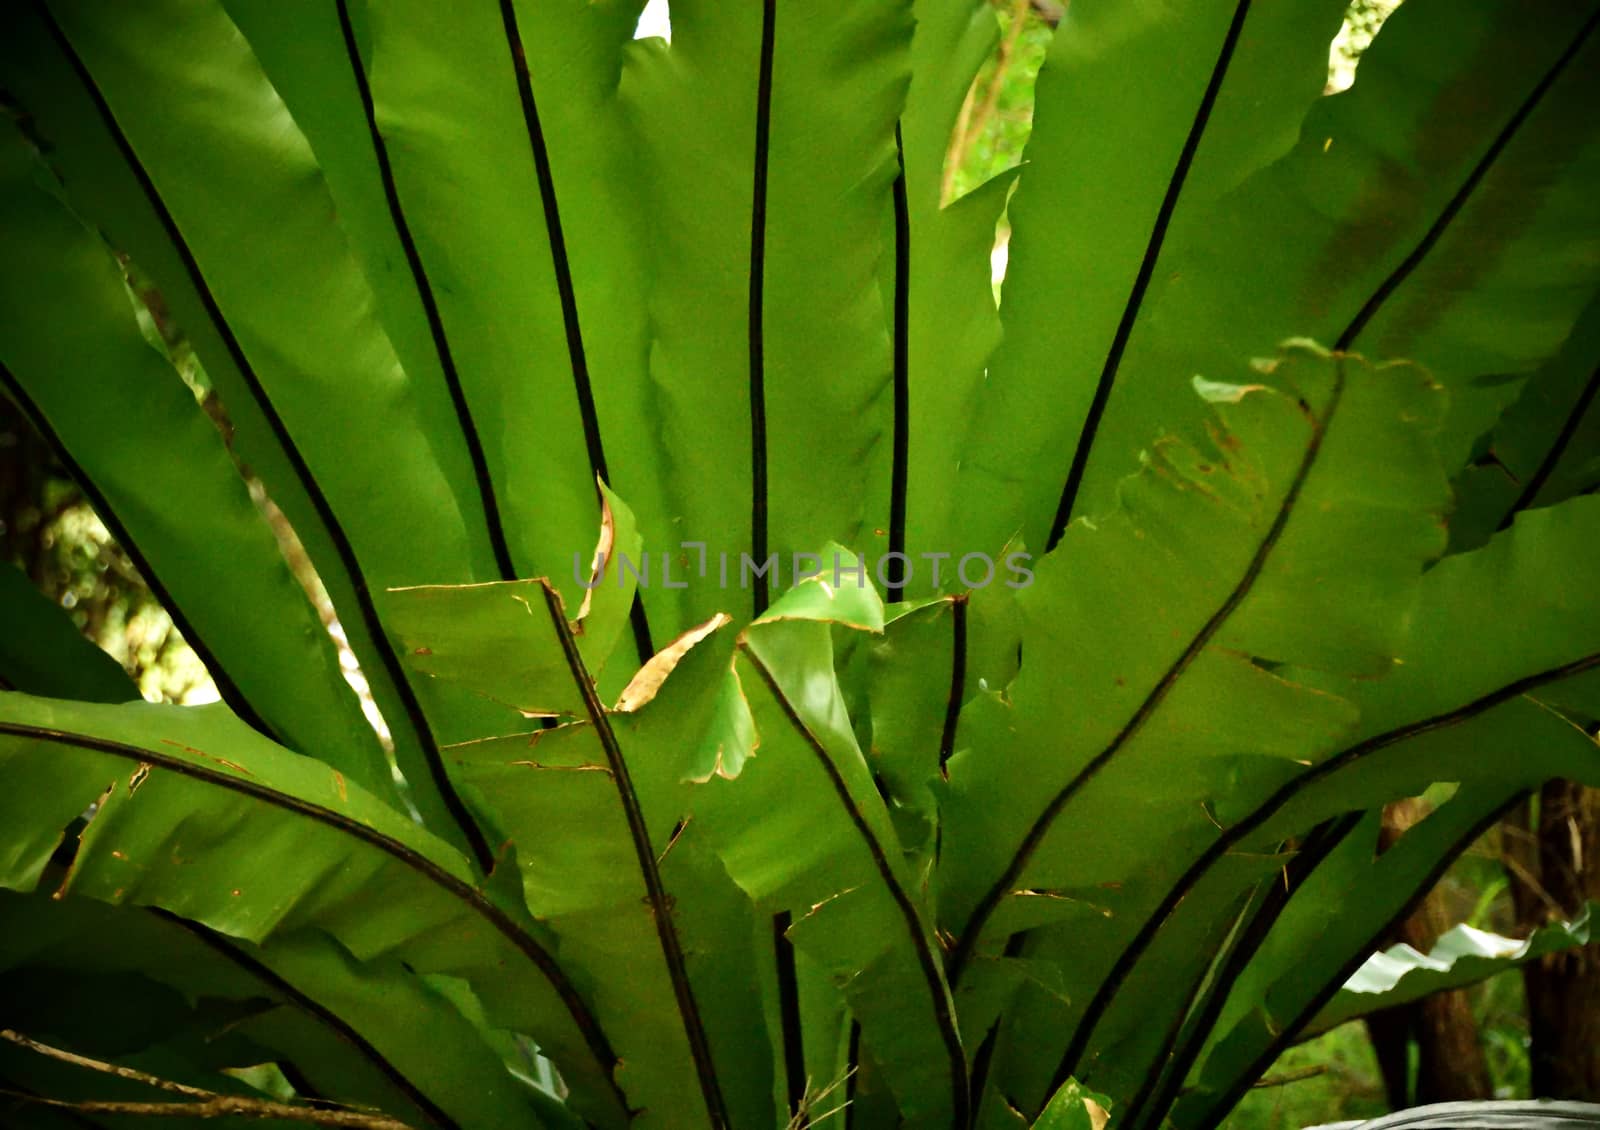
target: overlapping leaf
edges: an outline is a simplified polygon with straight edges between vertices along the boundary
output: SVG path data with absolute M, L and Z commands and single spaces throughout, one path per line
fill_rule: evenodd
M 1600 518 L 1600 500 L 1581 499 L 1526 515 L 1482 550 L 1444 560 L 1427 574 L 1397 668 L 1387 677 L 1355 688 L 1362 721 L 1341 749 L 1303 777 L 1284 783 L 1197 859 L 1140 930 L 1146 938 L 1223 852 L 1276 843 L 1341 814 L 1366 810 L 1445 781 L 1458 786 L 1450 801 L 1375 861 L 1370 827 L 1351 836 L 1292 899 L 1256 958 L 1232 988 L 1201 1068 L 1200 1092 L 1179 1111 L 1188 1125 L 1208 1125 L 1236 1099 L 1239 1086 L 1317 1012 L 1398 916 L 1433 882 L 1441 868 L 1522 793 L 1555 776 L 1594 781 L 1600 769 L 1594 742 L 1579 720 L 1595 716 L 1600 644 L 1586 553 Z
M 435 829 L 489 861 L 452 798 L 441 794 L 435 737 L 426 727 L 373 602 L 381 586 L 493 575 L 489 540 L 471 491 L 465 448 L 442 385 L 407 379 L 378 319 L 373 294 L 342 232 L 313 152 L 220 4 L 209 2 L 129 7 L 85 2 L 10 6 L 5 12 L 4 82 L 68 190 L 70 204 L 151 280 L 203 366 L 204 377 L 221 396 L 235 449 L 288 517 L 331 596 L 387 722 L 416 804 Z
M 1376 355 L 1411 357 L 1430 368 L 1452 396 L 1440 453 L 1452 469 L 1515 389 L 1515 380 L 1555 352 L 1595 282 L 1592 256 L 1568 237 L 1594 222 L 1585 182 L 1592 178 L 1596 139 L 1589 123 L 1574 124 L 1592 98 L 1595 8 L 1555 5 L 1537 22 L 1524 5 L 1484 5 L 1466 13 L 1450 5 L 1420 5 L 1393 21 L 1363 60 L 1364 85 L 1317 107 L 1307 119 L 1296 151 L 1241 189 L 1185 264 L 1182 284 L 1194 312 L 1165 328 L 1174 349 L 1202 323 L 1213 329 L 1195 348 L 1249 348 L 1279 324 Z M 1290 252 L 1252 285 L 1247 316 L 1236 289 L 1215 273 L 1244 229 Z M 1290 246 L 1276 241 L 1290 225 L 1301 234 Z M 1497 328 L 1492 341 L 1481 333 L 1491 320 Z
M 935 587 L 925 553 L 957 553 L 962 550 L 956 489 L 963 443 L 989 357 L 999 342 L 1000 326 L 993 298 L 989 260 L 997 222 L 1016 177 L 1006 173 L 952 204 L 943 201 L 950 136 L 977 67 L 998 38 L 998 27 L 989 4 L 920 0 L 911 7 L 916 20 L 910 54 L 911 76 L 898 128 L 901 178 L 895 193 L 882 259 L 887 320 L 892 335 L 895 407 L 892 442 L 873 464 L 872 486 L 892 493 L 886 504 L 871 494 L 871 513 L 888 513 L 885 539 L 871 543 L 880 552 L 907 552 L 912 566 L 907 593 L 928 593 Z
M 821 976 L 819 1003 L 841 990 L 908 1118 L 936 1121 L 959 1109 L 965 1082 L 961 1047 L 931 932 L 893 825 L 853 736 L 833 670 L 830 624 L 881 631 L 883 610 L 873 589 L 850 579 L 836 588 L 821 577 L 797 587 L 737 639 L 712 622 L 680 663 L 690 664 L 634 715 L 601 710 L 573 649 L 564 649 L 565 615 L 554 592 L 535 583 L 410 590 L 394 594 L 396 616 L 423 669 L 485 690 L 527 713 L 577 717 L 562 727 L 457 746 L 451 754 L 497 828 L 516 843 L 529 910 L 553 927 L 574 967 L 593 976 L 601 1021 L 619 1037 L 625 1087 L 656 1115 L 693 1109 L 698 1037 L 715 1056 L 718 1032 L 698 1010 L 702 995 L 723 997 L 725 1032 L 743 1023 L 704 952 L 676 966 L 650 924 L 670 928 L 716 909 L 739 918 L 722 888 L 729 876 L 767 914 L 788 914 L 793 945 Z M 812 1048 L 784 1048 L 812 1064 L 827 1062 Z M 918 1001 L 919 1021 L 905 1024 L 906 998 Z M 745 1050 L 725 1040 L 723 1063 Z
M 1272 367 L 1269 386 L 1201 384 L 1216 411 L 1211 443 L 1201 450 L 1172 439 L 1155 445 L 1146 471 L 1124 484 L 1122 509 L 1104 520 L 1077 522 L 1019 599 L 1024 619 L 1022 671 L 1005 691 L 979 695 L 962 714 L 960 752 L 951 760 L 940 871 L 940 917 L 960 940 L 953 957 L 957 978 L 976 953 L 996 954 L 1013 933 L 1049 925 L 1070 931 L 1072 943 L 1061 957 L 1076 1019 L 1017 1040 L 1031 1087 L 1059 1086 L 1075 1064 L 1050 1062 L 1081 1020 L 1142 906 L 1159 897 L 1161 881 L 1274 786 L 1333 751 L 1357 718 L 1349 701 L 1293 677 L 1295 666 L 1327 672 L 1341 688 L 1389 669 L 1423 564 L 1442 550 L 1445 486 L 1428 442 L 1442 399 L 1424 374 L 1296 348 Z M 1041 1104 L 1048 1091 L 1013 1092 L 1014 1101 Z M 1090 1054 L 1084 1032 L 1069 1059 Z M 1367 457 L 1375 445 L 1389 454 L 1381 465 Z M 1335 579 L 1330 545 L 1343 546 Z M 1352 530 L 1385 531 L 1355 543 Z M 1119 813 L 1114 836 L 1101 813 Z M 1224 887 L 1211 903 L 1227 915 Z M 1113 629 L 1103 612 L 1120 609 Z
M 18 569 L 0 566 L 0 612 L 12 630 L 0 635 L 0 688 L 51 697 L 68 697 L 110 703 L 130 701 L 138 697 L 138 689 L 116 661 L 85 639 L 61 609 L 38 592 Z
M 1106 479 L 1066 516 L 1100 513 L 1113 501 L 1114 483 L 1133 469 L 1135 453 L 1153 434 L 1184 419 L 1185 376 L 1197 370 L 1192 357 L 1158 375 L 1122 373 L 1122 356 L 1172 270 L 1169 247 L 1206 222 L 1208 207 L 1250 173 L 1286 150 L 1326 78 L 1327 47 L 1345 7 L 1325 0 L 1297 0 L 1292 4 L 1253 4 L 1246 0 L 1210 0 L 1178 8 L 1158 3 L 1075 3 L 1064 16 L 1038 80 L 1036 117 L 1020 185 L 1010 211 L 1013 227 L 1002 312 L 1006 336 L 984 389 L 963 461 L 962 530 L 972 549 L 992 552 L 1020 530 L 1029 543 L 1049 549 L 1060 532 L 1051 526 L 1070 475 L 1097 445 L 1097 421 L 1113 391 L 1143 406 L 1148 384 L 1163 379 L 1176 414 L 1140 412 L 1134 445 L 1110 444 Z M 1255 339 L 1229 359 L 1254 355 L 1307 328 L 1275 327 L 1270 340 Z
M 506 1068 L 446 997 L 394 960 L 359 964 L 330 937 L 308 930 L 258 947 L 149 910 L 111 906 L 89 899 L 52 900 L 40 893 L 1 896 L 0 974 L 9 986 L 9 1024 L 40 1040 L 61 1039 L 80 1052 L 122 1059 L 198 1022 L 214 1065 L 239 1068 L 275 1061 L 312 1085 L 317 1096 L 356 1106 L 381 1109 L 417 1127 L 526 1126 L 531 1096 L 507 1085 Z M 552 1127 L 568 1123 L 550 1116 L 553 1100 L 538 1104 Z
M 583 976 L 598 1015 L 617 1042 L 620 1083 L 648 1125 L 730 1125 L 730 1113 L 684 940 L 679 932 L 677 906 L 726 912 L 727 879 L 689 843 L 676 852 L 688 818 L 676 780 L 659 770 L 672 756 L 668 749 L 627 751 L 599 698 L 558 592 L 542 581 L 401 590 L 391 595 L 396 616 L 421 670 L 471 686 L 530 715 L 575 718 L 563 726 L 507 736 L 489 736 L 450 749 L 461 779 L 472 787 L 487 819 L 513 846 L 527 909 L 554 930 L 569 968 Z M 653 763 L 659 767 L 636 785 L 632 765 Z M 715 970 L 702 970 L 699 990 L 710 984 Z M 615 579 L 615 560 L 599 576 Z M 624 617 L 626 602 L 609 603 Z
M 388 767 L 352 693 L 342 683 L 334 648 L 232 464 L 218 434 L 175 372 L 141 335 L 129 292 L 110 251 L 46 190 L 48 175 L 18 143 L 0 147 L 0 203 L 10 224 L 0 263 L 0 299 L 12 313 L 0 338 L 0 386 L 29 409 L 85 483 L 90 497 L 152 582 L 235 710 L 295 748 L 324 750 L 332 763 L 380 795 L 392 790 Z M 206 561 L 212 551 L 231 561 L 231 582 L 220 587 Z M 35 278 L 30 266 L 45 261 L 54 269 Z M 193 509 L 175 509 L 169 500 L 186 495 Z M 207 515 L 204 525 L 190 520 L 195 511 Z
M 727 709 L 705 748 L 698 776 L 707 782 L 697 809 L 734 880 L 761 906 L 793 915 L 789 937 L 842 991 L 861 1030 L 861 1043 L 880 1067 L 909 1122 L 932 1125 L 966 1117 L 966 1062 L 932 929 L 892 821 L 854 736 L 834 671 L 831 625 L 881 632 L 883 610 L 873 590 L 848 579 L 836 588 L 820 577 L 797 586 L 744 632 L 722 696 Z
M 1510 523 L 1519 510 L 1555 503 L 1600 485 L 1600 437 L 1595 433 L 1600 421 L 1595 399 L 1600 390 L 1600 302 L 1597 298 L 1580 317 L 1559 354 L 1529 380 L 1520 395 L 1481 442 L 1482 449 L 1457 478 L 1458 503 L 1452 519 L 1452 547 L 1458 550 L 1475 548 Z
M 878 267 L 897 167 L 893 135 L 908 76 L 912 19 L 907 5 L 845 2 L 800 6 L 777 0 L 747 5 L 684 0 L 672 9 L 672 45 L 648 44 L 623 75 L 624 94 L 634 118 L 649 216 L 651 361 L 656 423 L 667 451 L 666 479 L 676 540 L 707 543 L 711 562 L 726 552 L 736 572 L 741 552 L 760 562 L 777 553 L 787 575 L 791 556 L 832 539 L 866 554 L 886 548 L 887 514 L 867 514 L 866 498 L 887 495 L 868 483 L 888 476 L 891 433 L 891 347 Z M 713 586 L 702 582 L 676 594 L 658 586 L 652 604 L 685 609 L 667 620 L 678 631 L 725 609 Z M 745 594 L 757 613 L 767 605 L 758 585 Z
M 321 763 L 289 753 L 259 737 L 220 707 L 89 706 L 8 694 L 0 702 L 0 753 L 8 783 L 0 807 L 9 835 L 0 864 L 0 882 L 12 890 L 32 890 L 71 821 L 94 804 L 94 817 L 82 834 L 62 895 L 162 908 L 232 938 L 267 946 L 308 929 L 330 934 L 359 961 L 400 960 L 416 971 L 463 978 L 475 986 L 496 1025 L 529 1033 L 560 1065 L 580 1113 L 602 1124 L 621 1124 L 624 1106 L 610 1074 L 615 1056 L 572 984 L 556 967 L 548 938 L 515 906 L 503 906 L 471 884 L 469 866 L 456 852 Z M 502 1085 L 509 1095 L 519 1087 L 507 1076 Z

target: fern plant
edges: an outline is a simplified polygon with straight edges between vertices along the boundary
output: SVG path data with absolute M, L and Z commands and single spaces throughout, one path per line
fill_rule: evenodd
M 5 6 L 0 71 L 10 122 L 0 154 L 0 385 L 60 453 L 213 675 L 221 704 L 150 705 L 16 577 L 1 584 L 0 815 L 5 1119 L 28 1127 L 229 1113 L 371 1127 L 1089 1126 L 1211 1128 L 1298 1032 L 1360 1011 L 1338 988 L 1450 860 L 1528 790 L 1557 775 L 1596 782 L 1600 639 L 1596 415 L 1600 7 L 1586 0 L 1411 0 L 1383 27 L 1348 94 L 1321 96 L 1344 0 L 1073 0 L 1049 49 L 1025 164 L 941 207 L 946 142 L 996 23 L 980 0 L 677 1 L 671 42 L 632 39 L 640 0 L 345 0 L 285 9 L 236 0 L 54 0 Z M 312 564 L 384 725 L 372 726 L 280 541 Z M 1381 856 L 1374 849 L 1382 804 L 1429 791 L 1438 809 Z M 1002 302 L 994 304 L 987 257 L 1002 210 L 1014 231 Z

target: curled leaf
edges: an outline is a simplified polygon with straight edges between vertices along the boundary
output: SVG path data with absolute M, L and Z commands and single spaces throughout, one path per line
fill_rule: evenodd
M 695 645 L 732 621 L 727 614 L 719 612 L 710 619 L 684 632 L 650 658 L 633 677 L 621 693 L 614 708 L 618 712 L 627 713 L 635 711 L 651 701 L 674 669 Z

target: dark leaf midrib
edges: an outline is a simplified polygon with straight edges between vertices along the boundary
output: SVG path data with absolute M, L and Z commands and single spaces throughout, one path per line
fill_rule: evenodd
M 771 106 L 775 44 L 776 0 L 763 0 L 762 31 L 758 73 L 751 221 L 748 317 L 749 396 L 751 432 L 751 552 L 758 565 L 765 565 L 768 553 L 768 446 L 765 389 L 765 353 L 764 326 L 766 235 Z M 761 617 L 770 603 L 766 580 L 759 580 L 753 587 L 753 617 Z
M 1266 909 L 1270 900 L 1274 898 L 1273 887 L 1282 888 L 1276 877 L 1268 877 L 1249 890 L 1236 893 L 1240 903 L 1235 911 L 1227 936 L 1216 939 L 1205 962 L 1192 973 L 1188 984 L 1184 985 L 1162 973 L 1172 996 L 1182 998 L 1182 1002 L 1167 1019 L 1157 1050 L 1145 1068 L 1142 1081 L 1136 1086 L 1127 1088 L 1128 1103 L 1120 1112 L 1120 1123 L 1128 1130 L 1143 1130 L 1140 1118 L 1151 1106 L 1159 1080 L 1164 1078 L 1163 1065 L 1168 1062 L 1173 1047 L 1187 1029 L 1185 1022 L 1203 998 L 1212 974 L 1221 975 L 1221 968 L 1238 948 L 1229 946 L 1230 941 L 1241 941 L 1257 917 L 1253 912 Z M 1066 1081 L 1053 1079 L 1044 1099 L 1046 1103 Z M 1093 1080 L 1092 1068 L 1085 1071 L 1085 1084 Z M 1135 1023 L 1155 1023 L 1145 1017 L 1140 1017 Z
M 825 747 L 797 712 L 774 675 L 753 649 L 741 642 L 739 651 L 761 678 L 794 731 L 812 751 L 830 783 L 844 811 L 866 847 L 905 924 L 930 995 L 934 1016 L 948 1055 L 952 1086 L 953 1127 L 965 1127 L 970 1114 L 966 1059 L 942 977 L 940 963 L 932 950 L 917 907 L 897 878 L 887 852 L 874 833 Z
M 1592 373 L 1540 464 L 1498 526 L 1497 532 L 1503 532 L 1511 526 L 1517 514 L 1533 504 L 1561 461 L 1600 389 L 1600 366 Z
M 939 749 L 939 769 L 944 774 L 948 762 L 955 750 L 961 709 L 964 701 L 967 654 L 967 611 L 969 600 L 967 593 L 958 593 L 948 598 L 952 616 L 952 646 L 951 673 Z
M 1109 348 L 1075 448 L 1046 545 L 1047 552 L 1055 548 L 1071 519 L 1097 434 L 1126 349 L 1163 248 L 1165 238 L 1230 65 L 1250 8 L 1251 0 L 1238 1 L 1217 58 L 1159 208 L 1140 265 Z
M 349 537 L 247 357 L 230 324 L 226 320 L 186 240 L 88 68 L 43 0 L 35 0 L 35 8 L 96 108 L 98 115 L 183 265 L 188 278 L 230 358 L 319 519 L 347 575 L 364 625 L 395 694 L 400 700 L 428 768 L 431 781 L 483 874 L 492 870 L 495 855 L 449 779 L 437 743 L 397 655 L 384 630 L 371 591 Z
M 566 663 L 607 760 L 622 808 L 649 905 L 658 940 L 696 1070 L 697 1078 L 713 1130 L 727 1130 L 731 1125 L 709 1041 L 687 969 L 687 962 L 677 931 L 672 903 L 660 873 L 657 854 L 651 843 L 647 822 L 628 766 L 606 710 L 584 664 L 575 639 L 568 624 L 560 595 L 547 582 L 541 585 L 549 617 L 561 645 Z
M 1336 772 L 1376 752 L 1430 732 L 1457 725 L 1542 686 L 1600 667 L 1600 651 L 1512 682 L 1455 709 L 1390 730 L 1351 746 L 1277 789 L 1257 809 L 1225 832 L 1194 861 L 1168 892 L 1115 963 L 1090 1002 L 1063 1057 L 1064 1073 L 1070 1075 L 1117 990 L 1148 948 L 1157 931 L 1213 864 L 1243 839 L 1261 827 L 1302 792 Z
M 591 473 L 610 487 L 612 481 L 605 453 L 584 342 L 569 253 L 567 248 L 550 158 L 513 0 L 500 0 L 499 8 L 536 175 L 576 397 L 580 413 Z M 630 623 L 639 660 L 643 664 L 655 654 L 641 593 L 636 592 L 630 607 Z
M 792 914 L 784 909 L 772 917 L 773 940 L 779 1008 L 779 1020 L 790 1126 L 795 1130 L 803 1130 L 807 1080 L 795 947 L 786 934 L 792 924 Z
M 618 1059 L 604 1033 L 575 988 L 548 951 L 481 892 L 417 850 L 354 819 L 257 782 L 193 764 L 164 753 L 110 739 L 0 719 L 0 734 L 82 749 L 167 769 L 179 775 L 243 795 L 334 829 L 394 858 L 448 893 L 483 918 L 533 964 L 558 995 L 589 1050 L 599 1064 L 617 1102 L 627 1110 L 626 1100 L 612 1077 Z
M 1203 1126 L 1214 1127 L 1217 1123 L 1216 1114 L 1224 1114 L 1235 1106 L 1257 1079 L 1262 1077 L 1282 1052 L 1292 1044 L 1296 1036 L 1359 969 L 1385 937 L 1390 935 L 1398 924 L 1406 919 L 1467 847 L 1499 823 L 1521 798 L 1520 794 L 1475 824 L 1456 840 L 1415 887 L 1412 897 L 1393 915 L 1372 932 L 1363 945 L 1353 950 L 1353 956 L 1327 978 L 1322 989 L 1313 995 L 1292 1020 L 1282 1026 L 1280 1031 L 1245 1069 L 1237 1073 L 1234 1083 L 1213 1102 Z
M 859 1020 L 852 1018 L 847 1043 L 846 1069 L 849 1074 L 845 1081 L 845 1091 L 844 1130 L 855 1130 L 855 1118 L 856 1096 L 861 1064 L 861 1026 Z
M 988 1086 L 994 1057 L 997 1053 L 1004 1015 L 997 1015 L 984 1036 L 973 1058 L 970 1076 L 970 1091 L 974 1108 L 981 1111 Z M 1013 935 L 1008 939 L 1003 952 L 1004 958 L 1015 958 L 1023 956 L 1032 936 L 1031 932 L 1024 931 Z M 1016 1104 L 1008 1098 L 1006 1102 L 1015 1110 Z
M 886 588 L 886 599 L 892 602 L 903 599 L 907 567 L 905 560 L 908 495 L 910 421 L 909 334 L 911 234 L 907 183 L 901 126 L 897 120 L 895 127 L 897 174 L 892 187 L 892 196 L 895 228 L 894 265 L 892 381 L 893 389 L 893 429 L 888 554 L 900 568 Z
M 494 558 L 503 580 L 513 580 L 517 576 L 501 519 L 499 506 L 481 438 L 461 383 L 438 303 L 401 201 L 388 149 L 377 122 L 375 103 L 366 69 L 360 54 L 346 0 L 337 0 L 337 13 L 344 44 L 364 114 L 388 210 L 421 303 L 444 381 L 468 452 Z
M 458 1122 L 440 1107 L 358 1031 L 330 1009 L 305 993 L 236 943 L 215 931 L 158 907 L 150 907 L 151 913 L 190 934 L 199 942 L 269 987 L 291 1006 L 330 1030 L 341 1042 L 353 1048 L 390 1083 L 442 1130 L 463 1130 Z
M 1342 400 L 1345 379 L 1343 358 L 1334 358 L 1335 381 L 1323 414 L 1318 418 L 1303 401 L 1301 407 L 1312 427 L 1304 454 L 1268 528 L 1235 586 L 1145 697 L 1131 717 L 1102 751 L 1094 756 L 1049 802 L 1022 839 L 1005 871 L 988 890 L 966 924 L 951 959 L 951 982 L 957 983 L 978 942 L 989 917 L 1010 890 L 1060 814 L 1073 797 L 1094 778 L 1139 731 L 1160 706 L 1166 696 L 1251 591 L 1288 524 L 1304 486 L 1319 457 L 1327 429 Z
M 1260 904 L 1255 906 L 1244 933 L 1226 956 L 1220 971 L 1203 986 L 1204 995 L 1198 1007 L 1179 1017 L 1182 1025 L 1171 1032 L 1146 1084 L 1139 1089 L 1138 1106 L 1149 1112 L 1146 1122 L 1138 1122 L 1139 1110 L 1130 1108 L 1124 1117 L 1127 1130 L 1150 1130 L 1161 1123 L 1194 1063 L 1203 1051 L 1207 1039 L 1228 1000 L 1232 988 L 1266 940 L 1274 923 L 1310 876 L 1361 822 L 1361 812 L 1324 822 L 1309 833 L 1282 874 L 1265 878 Z
M 1574 38 L 1546 72 L 1504 126 L 1412 251 L 1395 267 L 1363 305 L 1335 343 L 1335 350 L 1348 350 L 1387 300 L 1421 264 L 1468 202 L 1486 175 L 1600 23 L 1600 9 L 1597 9 L 1582 26 Z

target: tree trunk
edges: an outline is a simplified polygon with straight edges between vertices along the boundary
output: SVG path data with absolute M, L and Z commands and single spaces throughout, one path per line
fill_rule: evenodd
M 1394 1110 L 1426 1103 L 1488 1099 L 1493 1097 L 1488 1067 L 1466 992 L 1457 990 L 1433 995 L 1415 1003 L 1386 1010 L 1368 1018 L 1367 1027 L 1384 1080 L 1388 1101 Z M 1426 954 L 1445 931 L 1454 926 L 1440 891 L 1433 890 L 1384 944 L 1405 943 Z M 1391 803 L 1384 811 L 1379 850 L 1386 850 L 1428 813 L 1422 801 L 1410 799 Z M 1419 1047 L 1419 1064 L 1414 1095 L 1408 1087 L 1408 1045 L 1413 1039 Z
M 1546 783 L 1535 802 L 1526 802 L 1508 824 L 1506 858 L 1519 925 L 1525 932 L 1550 922 L 1575 918 L 1588 900 L 1600 900 L 1600 868 L 1595 865 L 1600 848 L 1600 791 L 1564 781 Z M 1523 967 L 1531 1034 L 1531 1078 L 1533 1096 L 1600 1102 L 1600 942 L 1548 956 Z

